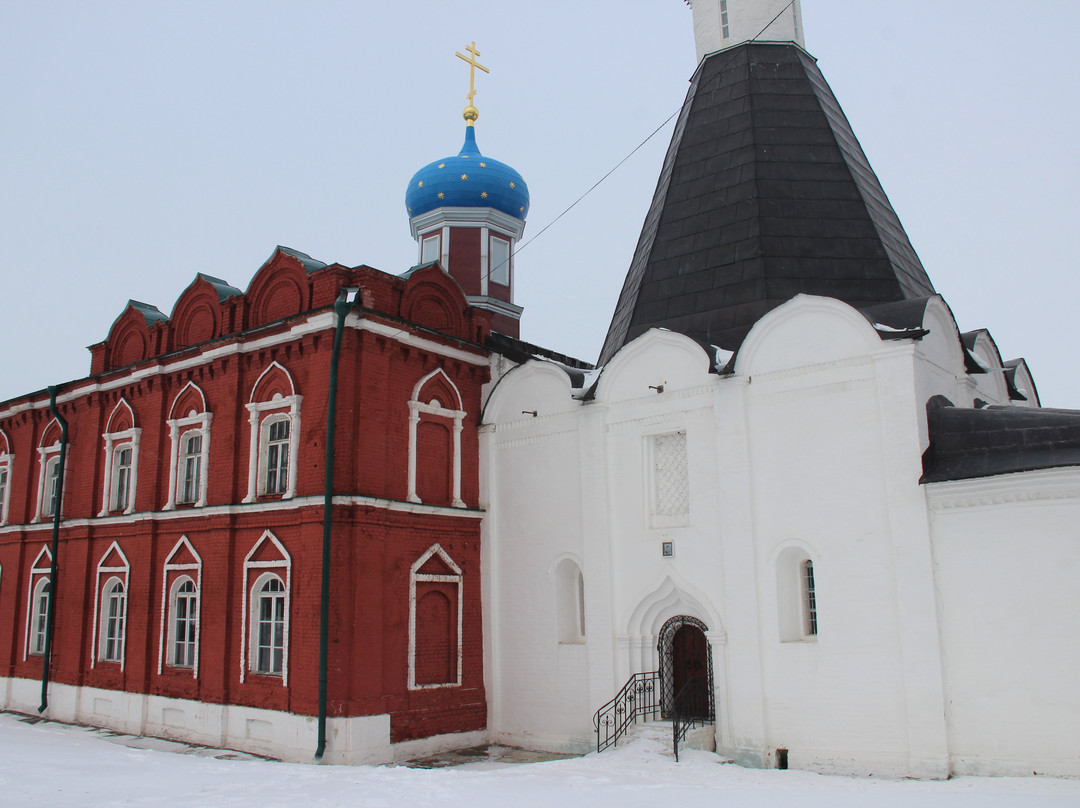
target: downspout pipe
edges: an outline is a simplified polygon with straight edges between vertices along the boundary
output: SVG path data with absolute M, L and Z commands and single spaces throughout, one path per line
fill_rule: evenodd
M 334 473 L 337 383 L 340 352 L 346 318 L 352 309 L 357 287 L 344 287 L 334 305 L 336 320 L 333 344 L 330 362 L 324 485 L 322 561 L 320 605 L 318 718 L 317 747 L 314 757 L 315 762 L 322 760 L 326 747 L 328 643 L 332 517 L 332 503 L 334 487 Z
M 68 437 L 68 424 L 56 406 L 57 387 L 51 385 L 48 389 L 50 397 L 49 409 L 61 427 L 60 446 L 57 474 L 58 478 L 56 499 L 54 506 L 51 546 L 51 561 L 49 579 L 50 592 L 47 605 L 42 670 L 41 701 L 38 710 L 39 714 L 44 713 L 48 706 L 48 690 L 55 625 L 55 611 L 58 594 L 58 549 L 65 475 Z

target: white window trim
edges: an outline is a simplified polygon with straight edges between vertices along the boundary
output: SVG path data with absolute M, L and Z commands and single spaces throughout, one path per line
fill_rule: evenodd
M 202 560 L 186 536 L 182 536 L 167 557 L 163 568 L 162 591 L 162 602 L 160 619 L 159 646 L 157 673 L 161 675 L 163 671 L 166 648 L 170 646 L 173 632 L 172 598 L 169 590 L 171 586 L 169 576 L 170 572 L 182 572 L 175 580 L 179 580 L 186 573 L 195 572 L 194 579 L 198 607 L 195 631 L 195 654 L 192 675 L 194 679 L 198 679 L 200 656 L 201 622 L 202 610 Z M 174 563 L 172 560 L 185 547 L 196 561 L 192 563 Z M 177 670 L 187 670 L 170 665 Z
M 36 508 L 31 523 L 38 523 L 46 519 L 51 520 L 54 516 L 44 514 L 45 498 L 46 472 L 50 461 L 55 457 L 58 459 L 61 449 L 61 444 L 58 438 L 52 445 L 39 445 L 37 449 L 39 458 L 38 491 Z M 67 469 L 65 468 L 59 487 L 57 507 L 61 514 L 63 513 L 63 495 L 66 485 Z M 46 428 L 43 435 L 47 434 L 53 423 L 57 423 L 55 417 Z
M 463 583 L 461 570 L 439 544 L 434 544 L 410 567 L 408 669 L 408 690 L 425 690 L 461 686 L 462 678 L 463 648 L 462 638 L 463 628 Z M 447 683 L 416 684 L 416 614 L 417 602 L 416 591 L 418 582 L 436 582 L 457 584 L 457 650 L 456 681 Z M 454 574 L 442 575 L 422 574 L 418 572 L 429 559 L 436 554 Z
M 265 477 L 267 468 L 268 422 L 279 420 L 276 416 L 285 416 L 289 422 L 289 456 L 288 481 L 286 491 L 281 495 L 282 499 L 290 499 L 296 496 L 296 473 L 299 453 L 300 409 L 303 397 L 299 395 L 283 397 L 278 394 L 273 401 L 246 404 L 249 414 L 250 438 L 248 494 L 241 502 L 248 503 L 253 502 L 260 496 L 265 494 Z
M 95 587 L 94 618 L 91 651 L 91 669 L 96 668 L 96 661 L 104 661 L 102 650 L 99 646 L 99 641 L 103 636 L 101 629 L 101 621 L 102 613 L 101 606 L 104 593 L 102 579 L 104 575 L 106 584 L 114 577 L 122 576 L 121 581 L 124 587 L 123 637 L 121 639 L 121 657 L 119 661 L 121 673 L 125 670 L 126 650 L 126 634 L 128 626 L 128 609 L 130 598 L 130 562 L 115 540 L 100 558 L 97 568 Z M 106 560 L 114 550 L 123 562 L 123 566 L 104 566 Z M 110 660 L 110 664 L 115 664 L 115 660 Z
M 265 476 L 267 460 L 266 444 L 268 440 L 264 425 L 267 420 L 278 414 L 286 414 L 289 419 L 289 477 L 286 490 L 281 496 L 283 500 L 295 497 L 301 423 L 301 405 L 304 397 L 296 393 L 291 375 L 279 362 L 273 361 L 260 375 L 253 386 L 248 405 L 250 434 L 249 443 L 248 489 L 242 503 L 255 502 L 258 496 L 265 494 Z M 275 369 L 283 373 L 289 384 L 290 395 L 286 396 L 276 393 L 270 401 L 255 401 L 256 397 L 263 379 Z
M 249 585 L 249 577 L 253 569 L 257 571 L 255 582 L 267 571 L 284 570 L 285 594 L 285 622 L 283 636 L 283 660 L 281 677 L 283 686 L 288 686 L 291 615 L 291 557 L 282 544 L 268 529 L 253 546 L 245 557 L 243 569 L 242 592 L 243 592 L 240 655 L 240 682 L 244 683 L 252 656 L 249 644 L 255 640 L 249 624 L 254 582 Z M 259 561 L 252 561 L 253 557 L 266 541 L 270 541 L 282 556 L 281 560 Z M 263 674 L 250 670 L 257 675 L 274 677 L 278 674 Z
M 43 545 L 31 566 L 27 598 L 26 627 L 24 645 L 23 661 L 27 660 L 30 655 L 41 656 L 35 652 L 30 653 L 30 645 L 35 614 L 35 597 L 38 584 L 42 578 L 51 582 L 51 571 L 52 555 L 48 545 Z M 50 599 L 55 597 L 56 593 L 50 590 Z
M 105 460 L 102 508 L 98 516 L 106 516 L 115 511 L 112 500 L 116 490 L 118 469 L 115 463 L 116 454 L 124 448 L 130 448 L 132 452 L 129 483 L 128 506 L 121 512 L 126 515 L 134 512 L 137 489 L 139 448 L 142 430 L 138 427 L 118 432 L 102 434 L 105 444 Z
M 12 473 L 14 462 L 14 458 L 10 451 L 10 443 L 5 432 L 0 428 L 0 470 L 6 470 L 7 474 L 6 484 L 0 497 L 0 526 L 7 524 L 9 519 L 10 493 L 12 485 Z
M 463 420 L 467 413 L 463 410 L 460 392 L 449 377 L 440 367 L 420 379 L 413 388 L 411 399 L 408 403 L 409 411 L 408 484 L 407 502 L 422 503 L 417 493 L 417 434 L 419 422 L 424 414 L 453 420 L 452 507 L 465 508 L 465 504 L 461 497 L 461 435 L 463 427 Z M 420 401 L 420 396 L 426 384 L 437 376 L 441 376 L 453 391 L 456 398 L 457 409 L 451 409 L 441 406 L 436 406 Z
M 181 442 L 190 437 L 192 432 L 198 432 L 202 438 L 200 457 L 200 484 L 199 496 L 193 506 L 200 507 L 205 506 L 207 501 L 208 475 L 208 462 L 212 413 L 205 412 L 192 416 L 166 421 L 170 431 L 171 450 L 170 455 L 170 480 L 168 492 L 168 500 L 163 510 L 175 510 L 179 501 L 178 490 L 183 482 L 179 467 Z M 180 503 L 186 505 L 192 503 Z

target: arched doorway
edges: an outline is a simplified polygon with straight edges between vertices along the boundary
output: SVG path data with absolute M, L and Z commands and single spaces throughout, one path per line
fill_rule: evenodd
M 669 619 L 661 629 L 658 642 L 660 662 L 661 708 L 662 716 L 670 719 L 677 697 L 680 717 L 695 718 L 712 722 L 715 715 L 711 648 L 706 637 L 707 625 L 695 618 L 682 615 Z

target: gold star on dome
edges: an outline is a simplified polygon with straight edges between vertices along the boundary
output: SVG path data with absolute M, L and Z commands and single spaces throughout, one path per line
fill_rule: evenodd
M 440 170 L 441 169 L 445 167 L 445 163 L 441 163 L 437 166 Z
M 522 205 L 519 209 L 520 212 L 522 212 L 524 211 L 524 207 Z
M 418 182 L 418 188 L 422 188 L 423 186 L 423 182 L 422 180 Z
M 509 184 L 510 189 L 514 189 L 515 188 L 515 184 L 512 180 Z
M 467 181 L 468 179 L 468 175 L 466 174 L 462 174 L 461 176 L 461 180 L 463 181 Z
M 437 196 L 438 196 L 439 199 L 444 199 L 445 195 L 444 192 L 439 192 Z
M 479 165 L 481 167 L 486 167 L 486 163 L 484 162 L 480 162 Z
M 484 192 L 481 192 L 481 198 L 485 199 L 488 197 L 488 193 L 486 191 L 482 191 Z

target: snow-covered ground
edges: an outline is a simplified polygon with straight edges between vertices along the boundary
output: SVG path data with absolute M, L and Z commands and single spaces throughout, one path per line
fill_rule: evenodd
M 183 747 L 146 739 L 111 737 L 93 730 L 44 722 L 31 725 L 10 714 L 0 714 L 0 806 L 145 806 L 166 805 L 287 807 L 354 806 L 508 808 L 603 806 L 662 808 L 669 806 L 705 806 L 839 808 L 847 806 L 943 808 L 1080 806 L 1080 781 L 1045 778 L 960 778 L 945 782 L 892 781 L 746 769 L 720 762 L 716 755 L 688 750 L 677 765 L 659 742 L 643 737 L 619 748 L 581 758 L 529 764 L 479 763 L 452 768 L 360 767 L 301 765 L 249 759 L 218 759 L 204 749 L 182 754 Z

